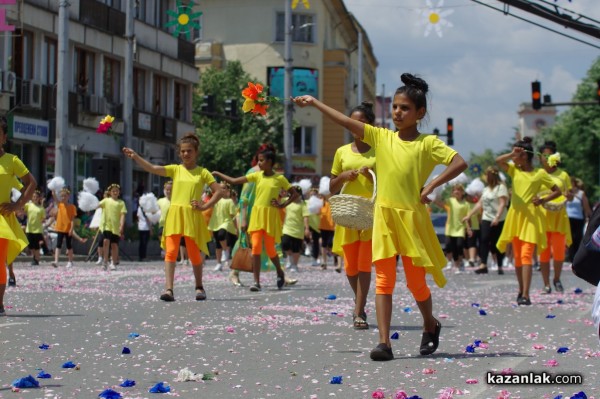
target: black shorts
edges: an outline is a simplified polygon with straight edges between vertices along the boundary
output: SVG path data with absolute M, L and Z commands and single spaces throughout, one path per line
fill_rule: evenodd
M 321 238 L 322 248 L 324 248 L 331 249 L 333 245 L 334 231 L 332 230 L 325 230 L 321 229 Z
M 284 234 L 282 237 L 281 242 L 281 246 L 283 251 L 290 251 L 293 253 L 300 253 L 302 248 L 303 240 L 298 238 L 292 237 L 288 235 Z
M 109 240 L 111 244 L 118 244 L 120 240 L 120 236 L 115 234 L 108 230 L 103 232 L 103 236 L 104 240 Z
M 458 259 L 463 256 L 463 253 L 465 241 L 463 237 L 456 237 L 446 236 L 446 245 L 445 252 L 451 253 L 454 261 L 460 260 Z
M 39 250 L 40 248 L 40 243 L 43 239 L 43 234 L 39 233 L 26 233 L 27 238 L 29 242 L 29 243 L 28 247 L 33 250 Z
M 57 244 L 56 248 L 59 249 L 63 248 L 62 247 L 63 239 L 66 238 L 66 244 L 67 250 L 71 250 L 72 248 L 72 236 L 67 233 L 59 232 L 57 232 Z
M 215 244 L 217 249 L 222 249 L 221 241 L 226 241 L 227 245 L 229 248 L 233 248 L 237 240 L 237 236 L 231 233 L 230 233 L 225 229 L 221 229 L 219 230 L 214 232 L 213 235 L 214 233 Z
M 480 235 L 480 230 L 472 230 L 472 234 L 469 238 L 468 233 L 465 238 L 466 240 L 466 248 L 477 248 L 479 247 Z

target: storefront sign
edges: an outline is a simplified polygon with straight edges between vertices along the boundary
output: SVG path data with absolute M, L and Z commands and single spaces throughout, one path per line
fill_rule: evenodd
M 9 25 L 7 21 L 7 14 L 8 6 L 16 5 L 16 0 L 0 0 L 0 32 L 11 32 L 15 31 L 15 25 Z
M 152 117 L 150 114 L 141 113 L 141 111 L 138 115 L 138 127 L 140 130 L 151 131 L 151 127 Z
M 48 143 L 49 141 L 49 121 L 28 118 L 14 115 L 13 121 L 12 138 L 22 140 L 41 142 Z

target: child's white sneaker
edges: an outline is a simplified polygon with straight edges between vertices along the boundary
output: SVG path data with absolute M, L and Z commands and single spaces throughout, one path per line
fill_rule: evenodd
M 70 261 L 68 261 L 66 265 L 66 268 L 71 268 L 73 267 L 73 263 Z
M 222 271 L 223 269 L 223 264 L 219 262 L 214 268 L 213 270 L 216 271 Z
M 226 262 L 229 258 L 229 251 L 227 250 L 223 250 L 221 258 L 221 262 Z
M 97 262 L 96 263 L 97 265 L 101 265 L 102 264 L 104 260 L 103 257 L 99 257 Z
M 114 263 L 111 261 L 108 267 L 109 267 L 109 270 L 114 271 L 117 269 Z
M 291 272 L 295 272 L 298 273 L 299 271 L 298 265 L 294 264 L 292 264 L 289 269 Z

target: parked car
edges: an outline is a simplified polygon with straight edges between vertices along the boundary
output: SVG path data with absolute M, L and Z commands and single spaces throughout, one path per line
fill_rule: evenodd
M 440 243 L 444 246 L 446 239 L 445 233 L 445 229 L 447 218 L 447 213 L 432 213 L 431 218 L 436 235 Z

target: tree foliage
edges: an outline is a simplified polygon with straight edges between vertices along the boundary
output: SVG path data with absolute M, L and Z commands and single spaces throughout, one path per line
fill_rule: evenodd
M 258 116 L 251 114 L 244 114 L 241 108 L 243 101 L 241 91 L 246 87 L 248 82 L 258 81 L 251 77 L 244 71 L 240 62 L 235 61 L 228 63 L 225 69 L 221 70 L 211 68 L 202 73 L 201 81 L 194 92 L 193 104 L 194 110 L 194 121 L 201 144 L 201 148 L 198 163 L 209 170 L 217 170 L 231 176 L 239 176 L 244 175 L 250 166 L 252 158 L 261 144 L 267 142 L 273 143 L 280 154 L 283 147 L 283 108 L 282 104 L 271 104 L 266 117 Z M 202 115 L 201 110 L 204 95 L 215 95 L 216 116 Z M 228 98 L 237 100 L 237 120 L 225 117 L 225 102 Z
M 597 201 L 600 194 L 600 104 L 589 106 L 574 106 L 558 116 L 555 125 L 541 132 L 542 141 L 547 140 L 556 141 L 558 150 L 561 154 L 563 168 L 571 175 L 582 179 L 586 186 L 586 191 L 592 203 Z M 591 101 L 598 102 L 597 93 L 597 81 L 600 77 L 600 57 L 594 63 L 583 80 L 578 86 L 572 102 Z

